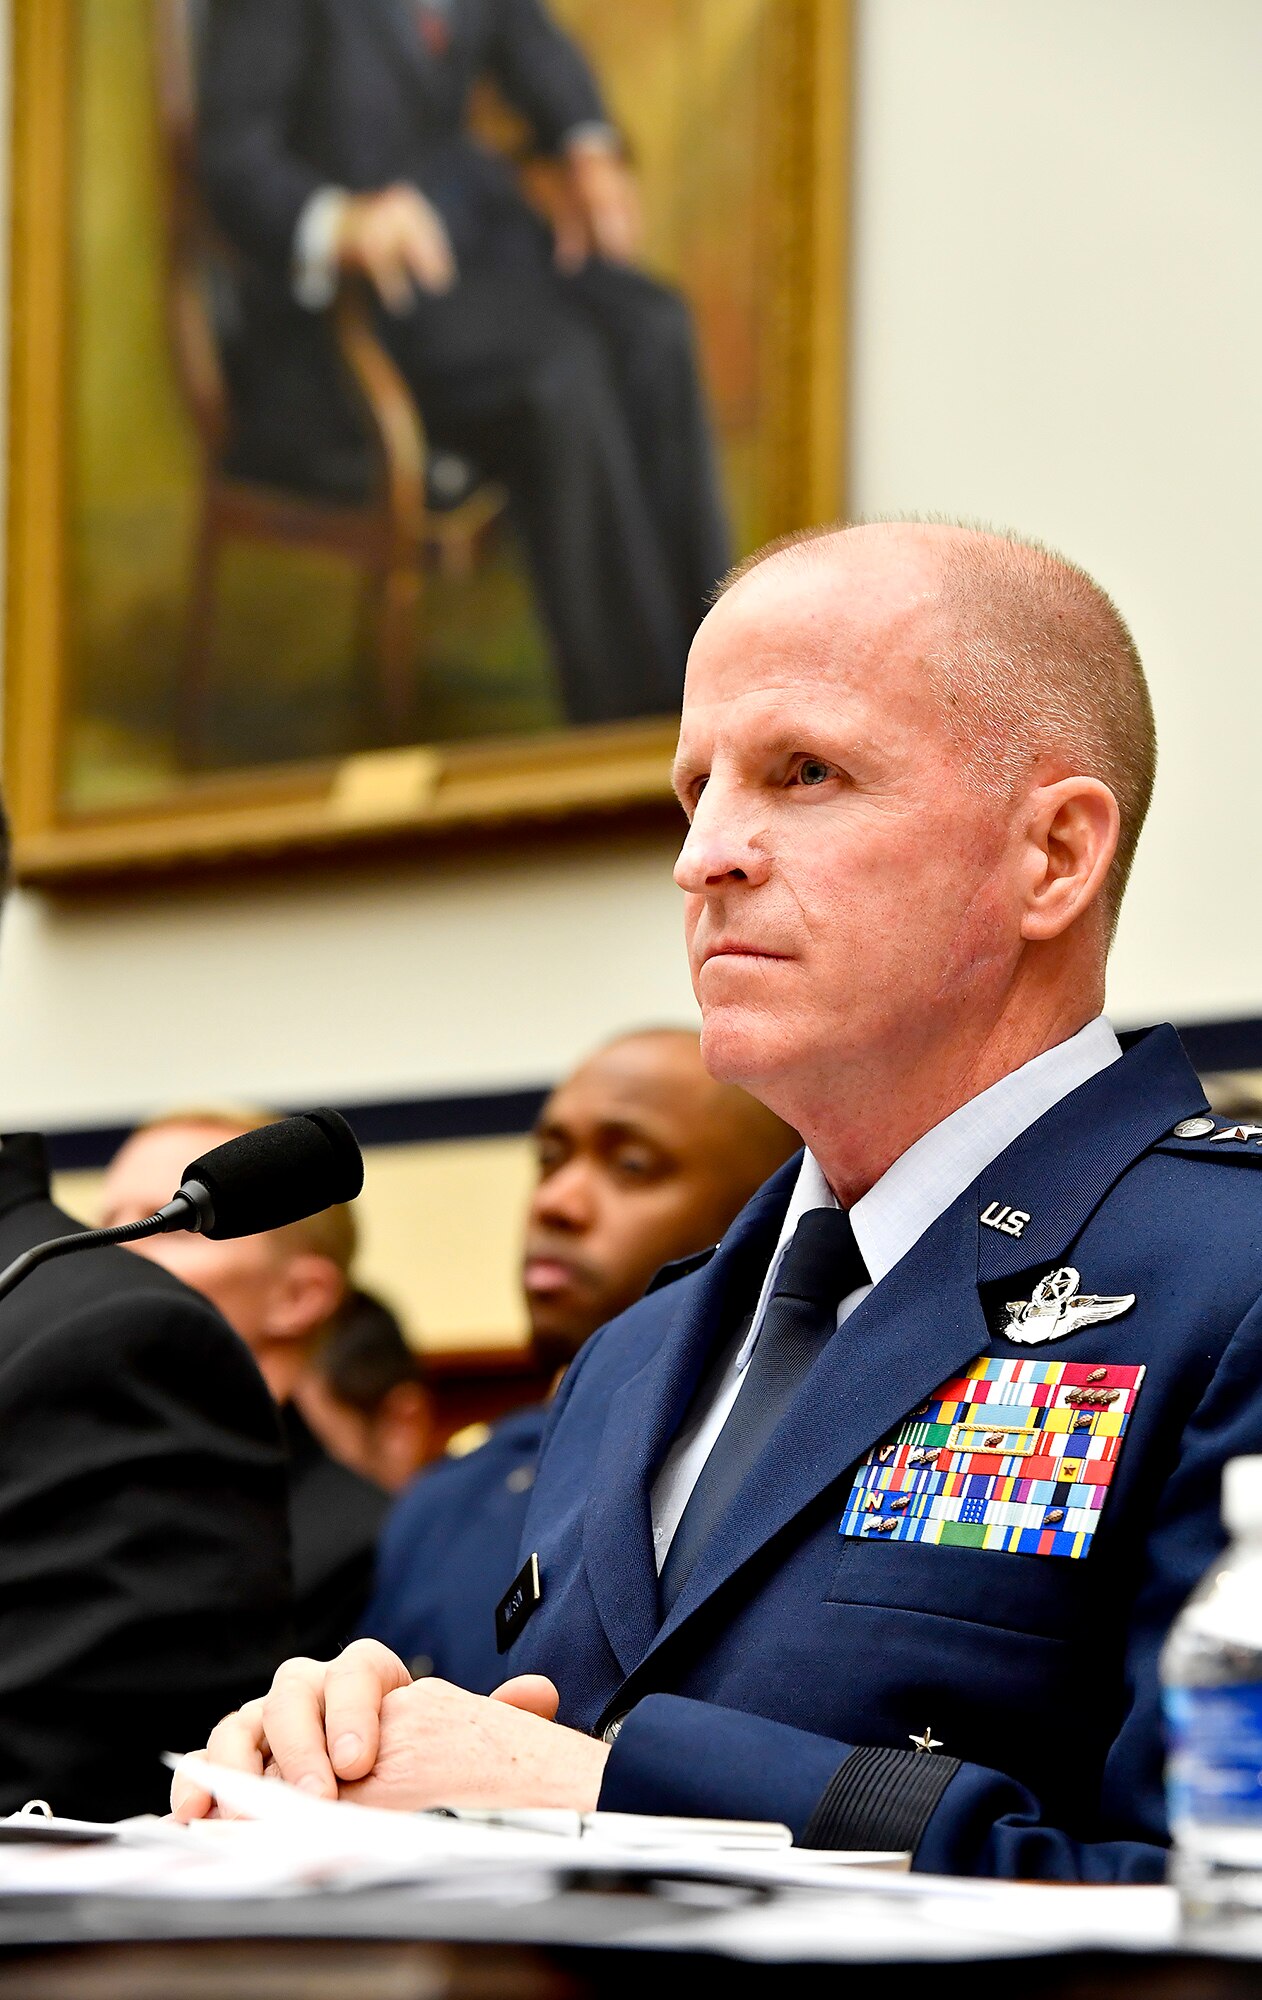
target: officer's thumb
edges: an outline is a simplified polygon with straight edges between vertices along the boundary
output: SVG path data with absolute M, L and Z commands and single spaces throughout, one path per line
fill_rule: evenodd
M 493 1691 L 490 1698 L 536 1715 L 546 1720 L 554 1720 L 559 1706 L 559 1693 L 554 1684 L 543 1675 L 525 1674 L 510 1679 Z

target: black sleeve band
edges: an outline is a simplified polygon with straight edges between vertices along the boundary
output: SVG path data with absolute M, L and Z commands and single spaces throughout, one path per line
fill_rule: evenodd
M 862 1747 L 854 1749 L 837 1769 L 816 1806 L 799 1844 L 809 1848 L 914 1851 L 948 1784 L 960 1768 L 959 1759 L 921 1752 Z

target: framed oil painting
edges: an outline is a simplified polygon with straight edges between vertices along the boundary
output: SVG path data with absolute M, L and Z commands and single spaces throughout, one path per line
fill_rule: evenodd
M 849 32 L 847 0 L 187 0 L 14 0 L 11 412 L 6 762 L 19 877 L 53 885 L 425 836 L 470 827 L 623 811 L 663 801 L 687 643 L 726 565 L 769 537 L 840 513 Z

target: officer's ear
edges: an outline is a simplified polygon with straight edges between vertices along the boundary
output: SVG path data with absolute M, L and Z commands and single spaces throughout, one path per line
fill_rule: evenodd
M 1098 900 L 1116 852 L 1120 825 L 1119 810 L 1113 791 L 1098 778 L 1075 776 L 1036 788 L 1030 793 L 1022 855 L 1023 910 L 1021 936 L 1029 942 L 1046 942 L 1061 936 Z

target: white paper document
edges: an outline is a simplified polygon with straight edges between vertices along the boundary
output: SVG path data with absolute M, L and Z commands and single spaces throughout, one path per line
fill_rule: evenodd
M 278 1782 L 215 1767 L 187 1759 L 187 1773 L 234 1816 L 184 1826 L 150 1817 L 90 1831 L 107 1837 L 69 1845 L 51 1820 L 0 1838 L 0 1924 L 25 1898 L 84 1897 L 131 1905 L 164 1906 L 186 1934 L 247 1934 L 264 1919 L 251 1911 L 291 1909 L 295 1930 L 337 1935 L 339 1907 L 355 1935 L 356 1906 L 389 1898 L 387 1935 L 495 1937 L 540 1943 L 600 1942 L 633 1948 L 710 1951 L 760 1961 L 956 1960 L 1095 1948 L 1155 1951 L 1176 1941 L 1179 1916 L 1174 1892 L 1159 1888 L 1059 1888 L 909 1874 L 906 1856 L 806 1851 L 791 1846 L 785 1829 L 771 1825 L 506 1810 L 405 1814 L 318 1800 Z
M 745 1884 L 806 1883 L 859 1866 L 905 1870 L 909 1858 L 903 1854 L 815 1853 L 792 1847 L 789 1829 L 773 1824 L 562 1811 L 453 1809 L 450 1816 L 441 1812 L 406 1814 L 315 1799 L 283 1783 L 210 1765 L 198 1757 L 178 1761 L 176 1766 L 214 1796 L 221 1809 L 243 1816 L 235 1820 L 202 1822 L 177 1831 L 214 1841 L 220 1828 L 251 1829 L 275 1852 L 279 1833 L 295 1867 L 322 1880 L 429 1881 L 492 1878 L 496 1869 L 535 1869 L 568 1874 L 649 1877 L 662 1873 Z

